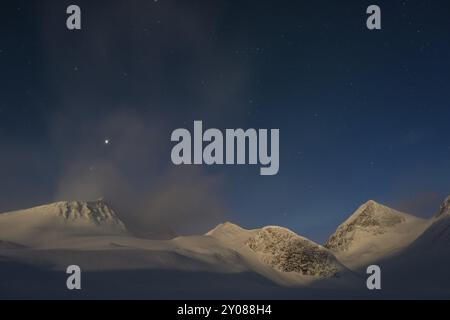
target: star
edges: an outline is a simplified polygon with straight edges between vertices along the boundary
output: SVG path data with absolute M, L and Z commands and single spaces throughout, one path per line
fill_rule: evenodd
M 110 141 L 109 139 L 105 139 L 104 142 L 105 145 L 109 145 Z

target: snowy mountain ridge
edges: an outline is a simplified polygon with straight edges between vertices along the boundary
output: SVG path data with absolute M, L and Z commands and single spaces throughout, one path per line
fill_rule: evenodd
M 35 245 L 47 239 L 65 237 L 96 235 L 124 235 L 128 234 L 125 224 L 121 221 L 113 210 L 102 200 L 95 201 L 62 201 L 50 204 L 33 207 L 28 209 L 9 212 L 0 214 L 0 240 L 8 241 L 22 244 L 23 245 Z
M 135 237 L 129 233 L 125 225 L 104 200 L 90 201 L 64 201 L 23 210 L 0 214 L 0 254 L 29 264 L 50 265 L 56 268 L 64 268 L 73 258 L 75 251 L 80 262 L 87 270 L 130 269 L 149 269 L 203 271 L 218 273 L 232 273 L 253 272 L 283 286 L 303 286 L 315 283 L 355 283 L 355 277 L 360 268 L 405 251 L 409 247 L 416 248 L 412 253 L 428 251 L 430 246 L 438 244 L 440 254 L 448 256 L 448 245 L 450 241 L 450 231 L 449 198 L 446 198 L 435 218 L 428 220 L 421 219 L 390 208 L 371 200 L 359 207 L 329 238 L 323 246 L 303 237 L 284 227 L 268 226 L 256 229 L 247 229 L 230 222 L 221 223 L 204 235 L 178 237 L 168 240 L 154 240 Z M 54 254 L 54 249 L 64 253 Z
M 391 255 L 406 247 L 416 239 L 426 228 L 429 224 L 429 221 L 395 210 L 371 200 L 358 208 L 347 220 L 343 222 L 329 238 L 326 242 L 324 246 L 334 252 L 338 259 L 347 266 L 356 267 L 373 262 L 383 257 Z

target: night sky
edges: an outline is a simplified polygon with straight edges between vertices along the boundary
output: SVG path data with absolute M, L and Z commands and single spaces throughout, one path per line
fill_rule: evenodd
M 446 1 L 173 1 L 169 0 L 95 1 L 3 1 L 0 6 L 0 212 L 61 200 L 106 198 L 131 227 L 145 234 L 147 226 L 168 226 L 180 233 L 204 231 L 215 224 L 227 220 L 252 228 L 270 224 L 285 226 L 316 241 L 322 241 L 361 204 L 370 199 L 426 218 L 434 214 L 443 198 L 450 193 L 450 3 Z M 192 129 L 194 120 L 202 120 L 205 128 L 280 128 L 280 170 L 277 176 L 259 176 L 259 166 L 174 166 L 170 160 L 170 133 L 177 128 Z M 82 31 L 69 31 L 66 27 L 66 7 L 71 4 L 80 5 L 82 12 Z M 380 5 L 382 14 L 382 30 L 370 31 L 366 28 L 366 7 L 371 4 Z

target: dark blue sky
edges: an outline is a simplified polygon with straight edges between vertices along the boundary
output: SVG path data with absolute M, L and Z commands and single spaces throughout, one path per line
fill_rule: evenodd
M 371 1 L 193 1 L 1 1 L 0 68 L 1 79 L 0 102 L 0 210 L 5 211 L 61 199 L 105 196 L 124 212 L 136 210 L 133 223 L 148 215 L 181 230 L 189 224 L 210 226 L 227 218 L 251 228 L 273 223 L 285 226 L 321 242 L 360 204 L 371 199 L 423 216 L 430 216 L 450 189 L 450 135 L 448 127 L 450 118 L 450 5 L 445 1 L 375 1 L 382 9 L 382 30 L 370 31 L 365 28 L 366 10 Z M 179 127 L 191 128 L 194 120 L 203 120 L 205 127 L 230 128 L 280 128 L 280 171 L 277 176 L 261 177 L 257 166 L 174 168 L 170 161 L 170 132 Z M 75 32 L 65 29 L 66 7 L 74 2 L 82 8 L 82 30 Z M 107 147 L 103 142 L 105 137 L 112 141 Z

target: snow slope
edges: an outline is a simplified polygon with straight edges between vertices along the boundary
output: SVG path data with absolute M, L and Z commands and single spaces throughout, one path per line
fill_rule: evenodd
M 354 280 L 354 275 L 344 266 L 339 262 L 329 250 L 310 240 L 298 235 L 286 228 L 275 226 L 269 226 L 258 229 L 248 230 L 229 222 L 219 225 L 205 235 L 218 240 L 228 247 L 233 248 L 240 254 L 248 269 L 258 273 L 275 282 L 286 286 L 305 285 L 310 285 L 317 281 L 327 279 L 334 281 L 338 279 Z
M 450 278 L 448 275 L 450 263 L 450 205 L 448 197 L 444 202 L 435 217 L 430 220 L 430 224 L 422 234 L 406 248 L 394 256 L 389 257 L 380 263 L 384 271 L 385 285 L 385 289 L 400 292 L 401 296 L 412 297 L 450 299 Z
M 366 265 L 394 254 L 411 244 L 429 225 L 429 221 L 418 218 L 405 213 L 400 212 L 370 200 L 361 206 L 343 223 L 338 227 L 334 234 L 329 237 L 324 246 L 332 251 L 343 264 L 353 269 Z
M 435 255 L 439 258 L 446 258 L 450 261 L 450 196 L 443 201 L 438 212 L 430 221 L 429 225 L 426 229 L 410 246 L 409 251 L 413 251 L 422 256 Z

